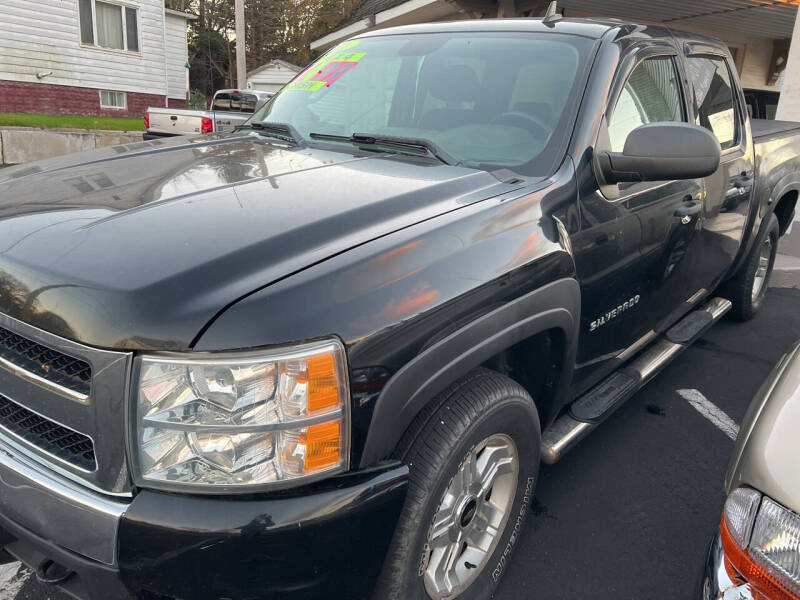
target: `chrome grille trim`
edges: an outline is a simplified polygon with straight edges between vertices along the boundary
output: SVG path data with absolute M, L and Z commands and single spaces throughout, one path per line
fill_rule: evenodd
M 42 387 L 71 399 L 82 404 L 87 404 L 89 401 L 89 396 L 75 391 L 48 380 L 11 362 L 0 356 L 0 367 L 8 372 Z
M 49 388 L 80 402 L 87 402 L 91 389 L 92 372 L 90 363 L 31 339 L 8 329 L 0 327 L 0 366 L 39 385 Z
M 75 367 L 67 366 L 72 372 L 83 363 L 89 367 L 92 377 L 87 383 L 88 396 L 84 402 L 77 402 L 61 390 L 46 386 L 15 370 L 0 368 L 0 393 L 14 403 L 48 420 L 90 438 L 94 445 L 96 468 L 90 472 L 55 456 L 43 447 L 4 428 L 0 428 L 0 441 L 14 446 L 28 458 L 61 475 L 102 494 L 116 496 L 130 496 L 132 489 L 126 454 L 126 402 L 133 359 L 133 352 L 121 352 L 96 348 L 50 333 L 6 315 L 0 314 L 0 328 L 52 351 L 80 362 Z M 77 337 L 73 332 L 66 330 L 62 334 Z M 85 377 L 85 370 L 78 376 Z

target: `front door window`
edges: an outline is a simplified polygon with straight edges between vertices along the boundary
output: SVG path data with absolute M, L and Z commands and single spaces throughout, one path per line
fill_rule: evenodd
M 645 60 L 635 67 L 625 85 L 609 122 L 608 129 L 612 152 L 622 152 L 627 135 L 634 129 L 647 123 L 669 121 L 683 121 L 683 114 L 674 63 L 672 57 L 654 57 Z

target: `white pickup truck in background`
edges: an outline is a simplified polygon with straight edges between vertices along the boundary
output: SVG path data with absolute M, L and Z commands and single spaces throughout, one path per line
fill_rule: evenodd
M 143 135 L 145 140 L 178 135 L 205 134 L 215 132 L 222 133 L 229 132 L 246 121 L 258 109 L 266 103 L 273 94 L 265 91 L 251 90 L 223 89 L 215 93 L 210 110 L 175 109 L 155 107 L 148 108 L 143 119 L 147 132 Z

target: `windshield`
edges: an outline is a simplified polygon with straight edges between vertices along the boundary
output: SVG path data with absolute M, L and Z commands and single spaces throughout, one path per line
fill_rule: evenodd
M 306 141 L 314 134 L 345 136 L 364 134 L 431 141 L 461 164 L 483 168 L 519 168 L 529 174 L 546 175 L 560 158 L 554 151 L 568 136 L 567 125 L 571 121 L 577 88 L 592 41 L 575 36 L 505 32 L 495 33 L 393 35 L 352 40 L 340 44 L 303 71 L 254 116 L 252 120 L 290 124 Z

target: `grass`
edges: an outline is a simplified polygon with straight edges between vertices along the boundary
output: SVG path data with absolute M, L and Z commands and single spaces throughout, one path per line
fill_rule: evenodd
M 13 126 L 47 128 L 66 128 L 125 131 L 145 131 L 143 119 L 139 118 L 106 117 L 90 116 L 58 115 L 13 113 L 0 113 L 0 126 Z

